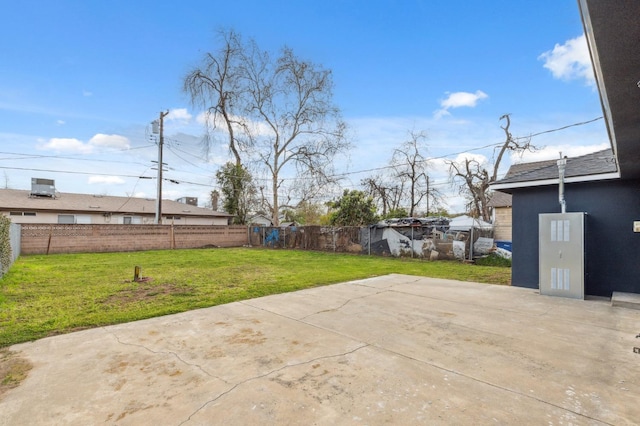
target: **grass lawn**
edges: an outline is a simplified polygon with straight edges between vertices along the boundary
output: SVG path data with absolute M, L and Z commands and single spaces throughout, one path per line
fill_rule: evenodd
M 392 273 L 398 273 L 497 284 L 509 284 L 511 268 L 472 265 L 451 261 L 427 261 L 302 251 L 275 250 L 251 248 L 231 248 L 91 254 L 79 254 L 20 257 L 0 282 L 0 348 L 17 343 L 86 328 L 126 322 L 267 295 Z M 134 266 L 141 266 L 145 282 L 133 282 Z

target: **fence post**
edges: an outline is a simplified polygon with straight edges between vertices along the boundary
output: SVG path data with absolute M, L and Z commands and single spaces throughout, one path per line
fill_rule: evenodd
M 368 226 L 368 254 L 370 257 L 371 253 L 371 226 Z
M 469 261 L 473 261 L 473 247 L 474 231 L 474 227 L 472 226 L 470 230 L 469 251 Z
M 335 254 L 336 250 L 336 242 L 335 227 L 332 227 L 332 233 L 333 251 Z
M 46 251 L 46 255 L 48 255 L 50 250 L 52 237 L 53 229 L 53 225 L 50 225 L 49 228 L 49 233 L 47 247 Z
M 414 256 L 414 227 L 412 224 L 411 229 L 411 258 L 415 257 Z

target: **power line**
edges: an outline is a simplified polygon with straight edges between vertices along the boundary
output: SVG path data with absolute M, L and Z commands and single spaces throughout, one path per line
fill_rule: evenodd
M 85 175 L 108 176 L 125 177 L 138 178 L 141 176 L 137 175 L 117 175 L 105 173 L 89 172 L 70 171 L 46 169 L 26 168 L 16 167 L 0 166 L 0 169 L 20 170 L 27 171 L 33 171 L 46 172 L 57 173 L 76 174 Z
M 89 175 L 140 178 L 140 175 L 117 175 L 104 173 L 43 169 L 0 166 L 0 169 L 33 171 L 44 172 Z M 535 133 L 526 137 L 516 137 L 515 140 L 528 139 L 544 134 L 556 132 L 569 128 L 588 124 L 604 118 L 601 116 L 593 119 Z M 440 159 L 444 159 L 469 152 L 477 151 L 488 148 L 500 146 L 505 142 L 498 142 L 479 147 L 428 158 L 422 161 L 426 162 Z M 25 157 L 36 158 L 55 158 L 85 161 L 108 162 L 115 162 L 107 160 L 78 158 L 61 156 L 54 156 L 25 154 L 10 152 L 0 152 L 1 154 L 12 155 L 20 155 Z M 390 169 L 397 166 L 388 165 L 379 167 L 348 172 L 338 173 L 328 176 L 331 178 L 340 178 L 360 174 Z M 176 147 L 169 147 L 170 151 L 179 158 L 192 166 L 197 167 L 203 170 L 207 170 L 183 158 L 174 151 L 174 149 L 196 158 L 201 158 Z M 187 184 L 206 187 L 210 187 L 213 185 L 174 179 L 176 182 Z M 301 176 L 301 177 L 282 178 L 283 181 L 291 181 L 301 179 L 313 179 L 310 177 Z M 128 149 L 118 150 L 124 152 L 136 149 L 142 149 L 154 146 L 155 144 Z M 270 178 L 253 177 L 257 181 L 270 181 Z M 166 138 L 173 142 L 180 143 L 177 139 Z M 186 173 L 191 173 L 199 176 L 203 176 L 192 172 L 183 172 Z M 14 160 L 17 158 L 9 158 L 8 159 Z M 139 163 L 129 163 L 132 164 L 141 164 Z
M 59 159 L 64 159 L 76 161 L 100 162 L 113 163 L 117 163 L 122 164 L 122 162 L 120 161 L 97 159 L 83 158 L 79 158 L 72 156 L 53 155 L 49 155 L 39 154 L 41 155 L 19 153 L 13 152 L 0 151 L 0 154 L 10 155 L 14 155 L 21 156 L 18 158 L 14 157 L 0 158 L 0 160 L 24 160 L 44 158 Z M 147 145 L 139 147 L 123 150 L 118 150 L 113 152 L 124 152 L 133 150 L 142 149 L 154 146 L 155 145 Z M 129 162 L 127 164 L 139 164 L 141 163 Z M 80 155 L 85 155 L 83 154 L 77 154 Z
M 527 139 L 544 134 L 555 132 L 569 128 L 582 125 L 588 124 L 594 122 L 598 120 L 603 119 L 603 115 L 599 117 L 595 118 L 587 121 L 576 123 L 558 128 L 549 130 L 542 131 L 528 136 L 526 137 L 519 137 L 513 138 L 517 140 L 526 139 Z
M 601 116 L 590 120 L 581 122 L 580 122 L 557 128 L 543 131 L 524 137 L 516 137 L 515 140 L 528 139 L 544 134 L 555 132 L 569 128 L 588 124 L 604 118 Z M 422 161 L 426 162 L 439 159 L 443 159 L 463 154 L 469 152 L 480 150 L 493 147 L 502 146 L 505 142 L 500 142 L 470 149 L 466 149 L 463 151 L 443 155 L 435 157 L 430 157 Z M 334 175 L 333 177 L 347 176 L 349 175 L 369 172 L 383 170 L 395 167 L 396 166 L 389 165 L 375 168 L 343 173 Z

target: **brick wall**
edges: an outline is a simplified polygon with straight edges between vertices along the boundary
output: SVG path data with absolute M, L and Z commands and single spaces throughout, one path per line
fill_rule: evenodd
M 162 249 L 214 247 L 235 247 L 247 244 L 248 240 L 247 226 L 211 226 L 183 225 L 179 226 L 161 225 L 65 225 L 56 224 L 52 225 L 23 224 L 21 234 L 21 254 L 40 254 L 94 252 L 111 252 L 134 251 Z

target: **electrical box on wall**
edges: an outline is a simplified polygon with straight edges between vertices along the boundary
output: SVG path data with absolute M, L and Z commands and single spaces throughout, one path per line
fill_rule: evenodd
M 640 221 L 634 221 L 633 224 L 633 232 L 637 233 L 640 232 Z
M 548 295 L 584 299 L 584 253 L 585 213 L 558 213 L 554 214 L 539 214 L 539 275 L 540 279 L 539 286 L 541 294 Z

